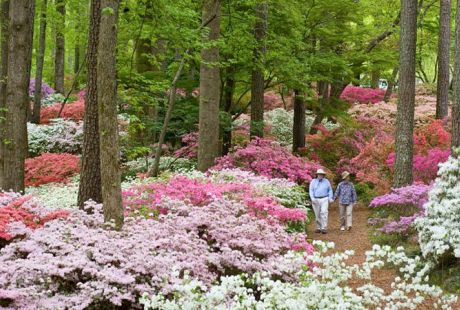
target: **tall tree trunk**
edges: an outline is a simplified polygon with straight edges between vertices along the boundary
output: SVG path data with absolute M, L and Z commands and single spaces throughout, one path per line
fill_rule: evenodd
M 4 120 L 5 116 L 6 100 L 6 83 L 7 79 L 8 59 L 9 26 L 9 0 L 1 0 L 1 35 L 0 39 L 1 51 L 1 60 L 0 83 L 0 188 L 2 188 L 5 176 L 4 173 L 4 161 L 3 152 L 4 146 L 2 142 L 4 138 L 4 128 L 5 124 Z
M 101 18 L 101 0 L 91 0 L 91 6 L 89 35 L 87 51 L 87 85 L 85 101 L 84 126 L 80 179 L 78 197 L 78 207 L 83 208 L 85 202 L 91 199 L 98 203 L 102 202 L 101 168 L 100 167 L 100 147 L 98 107 L 97 88 L 97 60 L 100 22 Z
M 394 187 L 401 187 L 412 183 L 413 179 L 412 169 L 413 165 L 413 138 L 415 105 L 414 107 L 415 95 L 416 37 L 417 35 L 417 0 L 401 0 L 401 23 L 400 46 L 400 63 L 399 96 L 397 110 L 396 139 L 395 138 L 396 156 L 394 171 Z
M 43 0 L 41 10 L 40 24 L 39 33 L 39 45 L 36 57 L 36 64 L 35 85 L 34 100 L 33 109 L 31 117 L 31 122 L 36 124 L 40 124 L 40 119 L 41 103 L 42 95 L 41 91 L 42 87 L 43 69 L 45 52 L 46 42 L 46 26 L 47 22 L 46 20 L 47 0 Z
M 303 94 L 298 90 L 294 90 L 295 94 L 294 103 L 294 110 L 293 133 L 293 153 L 297 153 L 299 148 L 304 148 L 305 146 L 305 102 Z
M 453 149 L 460 148 L 460 1 L 457 1 L 456 10 L 456 15 L 455 38 L 455 59 L 453 77 L 453 89 L 454 97 L 452 109 L 452 127 L 451 144 Z
M 56 43 L 55 52 L 55 69 L 54 67 L 55 90 L 59 93 L 64 94 L 64 87 L 65 53 L 65 39 L 64 35 L 65 23 L 65 13 L 66 15 L 65 2 L 67 0 L 55 0 L 56 9 L 58 18 L 57 19 L 55 45 Z
M 102 189 L 102 193 L 104 208 L 104 218 L 105 222 L 114 221 L 117 229 L 121 229 L 124 219 L 121 192 L 121 177 L 119 165 L 118 127 L 117 114 L 117 105 L 116 96 L 117 92 L 116 69 L 116 55 L 117 27 L 119 3 L 120 0 L 101 0 L 101 17 L 97 60 L 98 86 L 97 90 L 99 107 L 100 156 Z
M 318 132 L 317 125 L 321 124 L 321 123 L 324 118 L 323 110 L 325 105 L 326 105 L 329 100 L 329 82 L 319 81 L 317 83 L 317 89 L 319 97 L 320 97 L 318 101 L 319 105 L 315 112 L 316 112 L 316 116 L 311 126 L 310 130 L 310 134 L 315 134 Z
M 266 51 L 265 40 L 267 31 L 268 11 L 268 5 L 266 1 L 262 1 L 256 5 L 256 20 L 254 28 L 254 36 L 257 44 L 255 48 L 253 57 L 254 61 L 254 67 L 252 71 L 251 103 L 251 113 L 250 134 L 251 138 L 256 137 L 263 137 L 263 132 L 264 126 L 263 122 L 264 110 L 264 60 Z
M 395 86 L 398 72 L 399 72 L 399 67 L 397 66 L 396 65 L 393 69 L 391 78 L 390 79 L 388 82 L 387 89 L 384 96 L 384 102 L 389 102 L 389 100 L 392 94 L 394 86 Z
M 27 153 L 28 144 L 27 141 L 27 115 L 29 108 L 29 97 L 28 90 L 30 79 L 30 75 L 33 39 L 35 4 L 35 0 L 15 0 L 10 3 L 9 13 L 10 23 L 9 31 L 8 58 L 7 72 L 15 74 L 8 74 L 6 89 L 5 133 L 2 142 L 4 145 L 4 177 L 3 189 L 18 192 L 24 192 L 24 164 Z
M 450 47 L 450 42 L 451 4 L 451 0 L 441 0 L 440 13 L 438 51 L 438 68 L 437 89 L 436 112 L 436 119 L 442 119 L 448 116 L 448 104 L 449 82 Z
M 377 70 L 373 70 L 371 73 L 371 88 L 375 89 L 379 87 L 380 72 Z
M 224 111 L 230 115 L 231 110 L 233 101 L 233 97 L 236 85 L 235 78 L 235 67 L 231 66 L 227 70 L 226 80 L 225 83 L 223 99 L 224 103 Z M 223 155 L 227 155 L 230 151 L 232 144 L 232 133 L 231 122 L 230 124 L 230 128 L 225 127 L 223 131 L 223 152 L 222 150 Z
M 214 164 L 215 159 L 219 156 L 219 118 L 220 84 L 220 70 L 217 64 L 219 60 L 219 50 L 216 46 L 211 48 L 203 48 L 201 51 L 200 78 L 200 93 L 199 116 L 199 135 L 198 158 L 198 170 L 205 171 Z M 210 20 L 212 16 L 216 16 L 208 25 L 210 30 L 207 36 L 203 38 L 204 43 L 217 40 L 220 35 L 220 0 L 205 0 L 203 6 L 202 21 Z

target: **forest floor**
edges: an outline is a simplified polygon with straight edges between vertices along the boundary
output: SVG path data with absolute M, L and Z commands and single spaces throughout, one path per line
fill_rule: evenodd
M 322 234 L 314 233 L 315 227 L 314 219 L 310 224 L 308 230 L 310 233 L 309 238 L 316 240 L 331 241 L 335 243 L 334 251 L 341 252 L 348 250 L 355 250 L 355 255 L 348 260 L 348 264 L 362 264 L 365 260 L 365 252 L 372 249 L 372 244 L 369 238 L 369 228 L 367 224 L 370 213 L 370 211 L 364 204 L 359 204 L 353 208 L 353 228 L 349 231 L 340 231 L 339 214 L 339 208 L 337 203 L 334 203 L 329 206 L 329 213 L 328 234 Z M 395 276 L 395 270 L 384 268 L 375 270 L 372 275 L 372 283 L 384 290 L 386 294 L 391 293 L 391 284 L 394 280 Z M 428 299 L 423 304 L 418 306 L 417 309 L 434 309 L 433 305 L 433 301 Z M 349 282 L 352 288 L 356 288 L 364 284 L 364 280 L 354 279 Z M 460 300 L 453 307 L 453 309 L 460 309 Z

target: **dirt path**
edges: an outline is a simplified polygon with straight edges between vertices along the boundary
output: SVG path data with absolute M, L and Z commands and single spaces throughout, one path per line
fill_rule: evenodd
M 353 213 L 353 227 L 351 231 L 340 232 L 339 213 L 337 202 L 329 206 L 329 213 L 328 234 L 322 234 L 314 233 L 315 227 L 314 221 L 310 224 L 309 229 L 310 234 L 309 238 L 317 240 L 331 241 L 335 243 L 335 250 L 340 252 L 351 249 L 355 251 L 355 255 L 349 259 L 350 264 L 357 264 L 365 261 L 365 252 L 372 248 L 372 244 L 369 239 L 368 234 L 368 228 L 367 223 L 370 212 L 368 208 L 362 205 L 355 206 Z M 383 289 L 388 293 L 391 291 L 391 284 L 394 280 L 395 274 L 393 270 L 383 269 L 374 271 L 372 276 L 374 284 Z M 416 309 L 434 309 L 432 301 L 427 301 L 422 305 Z M 355 288 L 361 285 L 362 281 L 356 280 L 350 282 L 350 286 Z M 452 308 L 455 309 L 460 309 L 460 301 Z

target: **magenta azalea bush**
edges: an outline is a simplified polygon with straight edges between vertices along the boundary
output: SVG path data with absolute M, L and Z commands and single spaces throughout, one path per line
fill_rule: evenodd
M 450 154 L 450 150 L 445 150 L 437 148 L 433 148 L 428 150 L 427 154 L 422 154 L 414 155 L 413 160 L 413 174 L 415 182 L 422 182 L 427 184 L 431 182 L 436 178 L 438 170 L 439 164 L 443 163 L 449 158 Z M 393 151 L 388 157 L 386 162 L 389 168 L 392 169 L 394 165 L 395 159 L 395 154 Z
M 295 156 L 287 149 L 273 141 L 261 139 L 253 139 L 247 147 L 238 149 L 233 153 L 225 156 L 217 160 L 217 165 L 212 169 L 219 170 L 229 168 L 239 168 L 251 171 L 263 176 L 275 178 L 285 178 L 296 183 L 303 184 L 310 182 L 316 171 L 320 166 L 315 163 L 309 162 L 302 158 Z
M 385 210 L 383 218 L 377 219 L 371 219 L 369 223 L 382 226 L 378 229 L 384 233 L 396 233 L 408 235 L 411 231 L 412 225 L 415 219 L 424 215 L 424 205 L 428 200 L 428 193 L 431 189 L 431 185 L 419 184 L 414 184 L 405 187 L 394 189 L 389 193 L 375 198 L 371 201 L 370 206 L 372 208 L 379 208 Z
M 74 309 L 122 307 L 128 309 L 140 307 L 138 300 L 142 293 L 154 294 L 159 293 L 168 294 L 175 283 L 177 272 L 181 277 L 186 273 L 208 284 L 219 282 L 220 277 L 242 273 L 269 272 L 275 279 L 294 280 L 303 263 L 294 264 L 284 256 L 292 249 L 297 249 L 306 242 L 303 235 L 288 234 L 282 226 L 247 214 L 247 206 L 242 203 L 225 199 L 215 199 L 206 205 L 196 206 L 165 198 L 161 204 L 168 211 L 168 215 L 159 215 L 156 220 L 137 216 L 127 218 L 122 231 L 113 231 L 104 227 L 101 205 L 88 204 L 92 214 L 79 210 L 70 211 L 68 218 L 50 221 L 41 229 L 33 231 L 24 226 L 15 227 L 16 235 L 21 235 L 24 239 L 11 243 L 0 251 L 0 303 L 7 309 Z
M 374 104 L 382 101 L 385 94 L 385 90 L 380 89 L 366 88 L 355 86 L 348 85 L 341 94 L 340 99 L 347 102 L 351 104 L 359 103 L 362 104 L 367 104 L 371 103 Z

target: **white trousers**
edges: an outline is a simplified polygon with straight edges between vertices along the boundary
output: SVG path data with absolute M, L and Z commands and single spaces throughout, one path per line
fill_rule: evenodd
M 326 197 L 324 198 L 316 199 L 312 199 L 312 205 L 316 220 L 316 229 L 325 230 L 327 229 L 328 221 L 328 215 L 329 199 L 330 198 Z
M 340 223 L 341 227 L 351 227 L 352 225 L 352 217 L 353 203 L 347 206 L 339 204 L 340 212 Z

